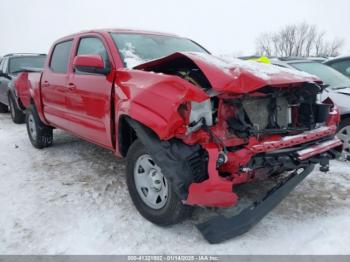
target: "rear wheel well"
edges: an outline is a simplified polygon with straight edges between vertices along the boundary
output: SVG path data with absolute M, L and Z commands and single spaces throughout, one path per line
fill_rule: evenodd
M 10 96 L 14 99 L 18 106 L 20 110 L 24 111 L 26 109 L 24 105 L 23 105 L 21 100 L 14 94 L 14 91 L 8 90 L 7 95 L 9 99 L 10 97 Z

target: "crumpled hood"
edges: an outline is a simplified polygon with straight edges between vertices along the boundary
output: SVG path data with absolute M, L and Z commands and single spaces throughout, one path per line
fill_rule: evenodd
M 190 60 L 197 65 L 207 78 L 213 89 L 219 92 L 227 92 L 239 94 L 248 93 L 266 86 L 275 86 L 282 87 L 290 84 L 308 82 L 314 82 L 321 83 L 321 80 L 317 77 L 304 72 L 280 67 L 273 65 L 255 62 L 256 61 L 246 61 L 239 59 L 234 59 L 220 58 L 206 53 L 184 52 L 178 52 L 171 55 L 136 66 L 135 69 L 150 71 L 154 68 L 180 58 Z

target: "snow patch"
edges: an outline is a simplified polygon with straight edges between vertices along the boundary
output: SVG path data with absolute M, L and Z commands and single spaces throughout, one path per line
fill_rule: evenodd
M 350 254 L 349 244 L 350 234 L 350 185 L 349 164 L 332 160 L 330 173 L 325 174 L 316 170 L 311 174 L 277 207 L 247 233 L 241 236 L 216 245 L 210 245 L 203 238 L 190 220 L 174 226 L 165 228 L 159 227 L 147 221 L 137 212 L 130 199 L 126 186 L 124 161 L 119 160 L 109 151 L 66 134 L 59 130 L 54 130 L 54 146 L 39 151 L 32 147 L 28 139 L 25 125 L 14 125 L 9 114 L 0 114 L 0 254 L 9 254 L 170 254 L 232 254 L 236 255 L 263 254 Z M 204 210 L 200 209 L 195 211 L 194 217 L 203 215 Z
M 286 73 L 294 77 L 302 80 L 306 77 L 311 78 L 316 78 L 316 77 L 308 73 L 291 69 L 279 67 L 271 64 L 260 63 L 255 61 L 248 61 L 228 56 L 223 57 L 219 57 L 212 55 L 204 53 L 194 52 L 189 52 L 189 53 L 198 57 L 204 61 L 213 65 L 221 69 L 230 76 L 234 72 L 239 73 L 241 69 L 245 70 L 258 77 L 265 80 L 269 80 L 275 76 L 275 75 L 284 74 Z

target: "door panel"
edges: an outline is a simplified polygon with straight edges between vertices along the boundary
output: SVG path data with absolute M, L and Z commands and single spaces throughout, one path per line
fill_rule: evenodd
M 65 128 L 67 127 L 65 116 L 65 98 L 66 86 L 68 78 L 67 74 L 56 74 L 52 72 L 48 72 L 44 71 L 41 83 L 42 98 L 44 107 L 43 108 L 45 116 L 48 122 L 52 123 L 60 127 Z
M 8 89 L 9 80 L 8 79 L 4 77 L 0 77 L 0 102 L 7 105 L 8 103 L 6 95 L 6 93 Z M 0 66 L 0 70 L 4 72 L 5 73 L 7 73 L 7 70 L 8 58 L 4 58 L 1 62 Z
M 100 74 L 88 74 L 75 70 L 70 75 L 67 86 L 66 99 L 66 108 L 68 115 L 68 117 L 76 134 L 89 140 L 108 148 L 113 148 L 113 144 L 111 132 L 111 95 L 113 80 L 108 76 Z M 85 36 L 80 39 L 76 53 L 77 55 L 92 54 L 100 54 L 104 61 L 106 67 L 109 67 L 109 56 L 102 40 L 95 36 Z
M 44 71 L 41 81 L 41 85 L 42 97 L 44 106 L 43 108 L 45 116 L 48 122 L 55 126 L 65 129 L 70 130 L 70 126 L 69 122 L 67 118 L 66 107 L 66 93 L 68 78 L 68 65 L 72 47 L 72 40 L 57 43 L 53 51 L 51 56 L 49 68 Z
M 108 81 L 105 76 L 91 75 L 80 75 L 72 74 L 66 94 L 66 98 L 67 116 L 76 134 L 98 143 L 108 148 L 112 148 L 112 143 L 110 134 L 111 126 L 111 121 L 110 114 L 111 110 L 110 105 L 111 98 L 112 82 Z
M 4 77 L 0 77 L 0 102 L 4 104 L 8 105 L 8 101 L 7 97 L 6 93 L 7 95 L 9 81 L 8 79 Z

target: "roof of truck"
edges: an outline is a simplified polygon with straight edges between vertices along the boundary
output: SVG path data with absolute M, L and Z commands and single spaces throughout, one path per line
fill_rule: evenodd
M 87 33 L 103 33 L 101 32 L 107 33 L 105 32 L 109 33 L 113 32 L 114 33 L 124 33 L 143 34 L 150 34 L 155 35 L 170 36 L 179 37 L 179 36 L 174 34 L 162 32 L 153 31 L 136 29 L 132 29 L 114 28 L 107 28 L 105 29 L 94 29 L 82 31 L 68 35 L 62 38 L 64 38 L 71 37 L 77 35 Z

